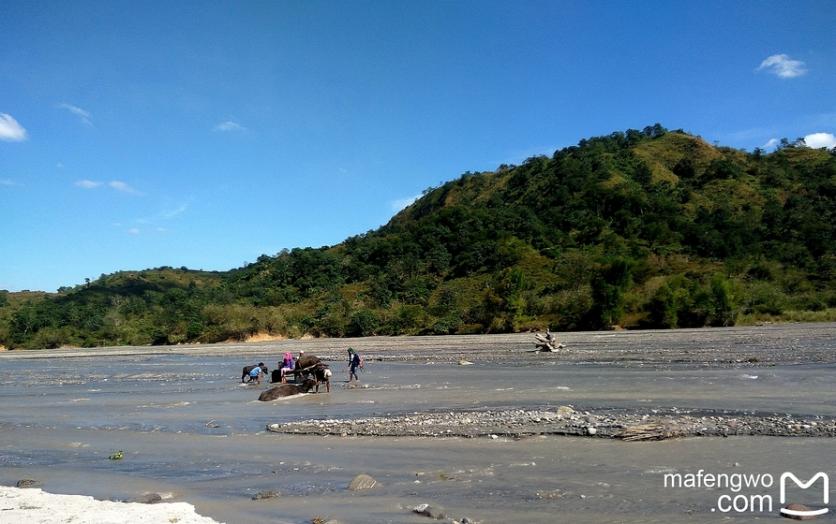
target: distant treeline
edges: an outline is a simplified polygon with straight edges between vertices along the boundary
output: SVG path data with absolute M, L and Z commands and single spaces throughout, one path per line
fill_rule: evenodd
M 168 268 L 110 274 L 55 294 L 0 293 L 0 343 L 8 348 L 211 342 L 245 338 L 256 333 L 345 337 L 373 335 L 494 333 L 549 328 L 563 330 L 651 327 L 724 326 L 767 319 L 836 320 L 836 257 L 834 253 L 836 153 L 786 141 L 771 154 L 711 146 L 696 136 L 655 126 L 581 141 L 578 145 L 486 173 L 466 173 L 457 180 L 432 188 L 385 226 L 331 247 L 287 250 L 238 269 L 217 273 Z

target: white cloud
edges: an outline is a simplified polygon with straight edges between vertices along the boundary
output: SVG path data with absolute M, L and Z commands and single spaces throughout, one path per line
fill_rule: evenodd
M 836 148 L 836 136 L 831 133 L 820 132 L 818 133 L 813 133 L 805 136 L 804 141 L 807 146 L 814 149 L 818 149 L 823 148 L 832 149 Z
M 65 167 L 63 163 L 59 161 L 59 162 L 56 163 L 56 168 L 59 169 L 63 169 Z
M 783 79 L 794 78 L 803 75 L 807 72 L 804 61 L 791 59 L 787 54 L 777 54 L 766 57 L 755 71 L 765 70 Z
M 134 228 L 129 228 L 127 231 L 128 234 L 133 235 L 139 235 L 141 231 L 140 230 L 139 228 L 133 227 Z
M 390 201 L 390 206 L 393 212 L 398 212 L 402 210 L 410 205 L 418 199 L 421 195 L 419 194 L 414 196 L 398 199 Z
M 775 138 L 770 138 L 762 147 L 763 150 L 771 149 L 775 148 L 780 143 L 779 139 Z
M 216 124 L 212 130 L 222 132 L 245 131 L 248 129 L 247 128 L 236 122 L 229 120 Z
M 102 183 L 85 179 L 81 180 L 75 182 L 74 185 L 81 188 L 86 189 L 93 189 L 98 187 L 102 185 Z
M 0 179 L 0 186 L 7 187 L 14 187 L 22 185 L 10 179 Z
M 10 115 L 6 113 L 0 113 L 0 140 L 14 142 L 18 142 L 26 140 L 28 138 L 27 131 Z
M 58 107 L 66 110 L 79 118 L 82 123 L 89 126 L 92 126 L 91 115 L 89 112 L 77 106 L 71 104 L 65 103 L 61 103 Z
M 113 189 L 121 192 L 131 194 L 139 195 L 143 194 L 128 184 L 122 181 L 115 180 L 108 182 L 108 186 Z

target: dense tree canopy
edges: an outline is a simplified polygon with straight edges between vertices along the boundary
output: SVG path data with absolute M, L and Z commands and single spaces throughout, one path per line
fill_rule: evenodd
M 168 268 L 104 275 L 88 284 L 50 294 L 0 293 L 0 343 L 8 347 L 54 347 L 62 345 L 153 344 L 241 339 L 258 332 L 289 335 L 361 336 L 379 334 L 436 334 L 502 332 L 535 329 L 599 329 L 613 327 L 674 327 L 724 325 L 761 318 L 833 319 L 836 302 L 834 238 L 836 182 L 836 153 L 787 143 L 771 154 L 711 146 L 698 137 L 656 126 L 583 140 L 578 145 L 486 173 L 468 173 L 429 191 L 380 229 L 347 239 L 336 246 L 285 251 L 223 274 Z

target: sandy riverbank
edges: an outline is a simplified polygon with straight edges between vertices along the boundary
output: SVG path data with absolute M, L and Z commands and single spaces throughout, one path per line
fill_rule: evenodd
M 87 524 L 171 524 L 217 524 L 216 520 L 196 514 L 194 506 L 184 502 L 150 504 L 117 502 L 96 500 L 89 496 L 52 494 L 36 488 L 17 488 L 0 486 L 0 522 L 11 524 L 47 524 L 60 523 Z
M 558 333 L 559 341 L 566 345 L 566 350 L 556 353 L 536 353 L 533 333 L 451 336 L 420 336 L 372 337 L 345 339 L 304 339 L 268 340 L 259 342 L 162 346 L 132 346 L 5 351 L 0 354 L 0 361 L 7 359 L 43 359 L 90 357 L 121 357 L 162 355 L 266 357 L 274 355 L 277 360 L 285 350 L 295 354 L 303 350 L 329 360 L 344 360 L 348 346 L 357 349 L 367 361 L 414 362 L 453 362 L 463 359 L 476 362 L 502 362 L 535 363 L 547 361 L 575 364 L 589 363 L 620 366 L 649 365 L 691 365 L 701 367 L 767 366 L 782 364 L 835 362 L 836 323 L 810 323 L 748 327 Z

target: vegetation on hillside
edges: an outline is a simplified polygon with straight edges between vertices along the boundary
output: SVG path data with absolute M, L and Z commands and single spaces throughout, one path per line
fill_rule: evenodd
M 560 330 L 652 327 L 728 326 L 738 321 L 785 316 L 807 320 L 836 318 L 836 257 L 834 235 L 836 220 L 836 153 L 787 142 L 770 154 L 713 146 L 694 136 L 656 126 L 581 141 L 578 145 L 486 173 L 470 173 L 427 192 L 381 228 L 325 248 L 291 249 L 222 274 L 168 268 L 112 274 L 56 294 L 23 296 L 0 292 L 0 343 L 10 348 L 211 342 L 243 338 L 260 331 L 293 337 L 308 333 L 317 336 L 490 333 L 550 328 Z

